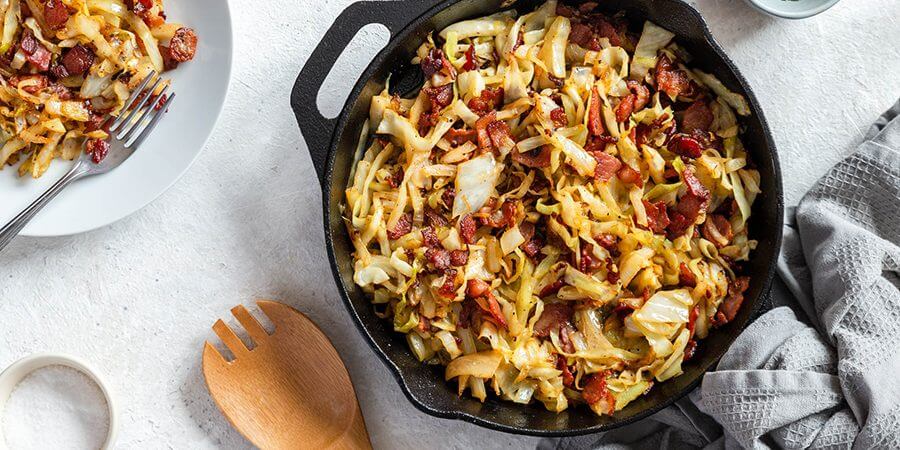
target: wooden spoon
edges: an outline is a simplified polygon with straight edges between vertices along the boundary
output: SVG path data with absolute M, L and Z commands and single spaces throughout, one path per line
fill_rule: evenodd
M 276 327 L 271 336 L 241 304 L 230 310 L 254 343 L 251 351 L 220 318 L 212 328 L 236 358 L 229 363 L 209 342 L 205 343 L 203 354 L 203 371 L 208 389 L 219 408 L 235 428 L 252 443 L 262 449 L 331 448 L 371 448 L 365 425 L 349 375 L 334 347 L 318 327 L 303 314 L 291 307 L 277 302 L 260 300 L 256 303 Z

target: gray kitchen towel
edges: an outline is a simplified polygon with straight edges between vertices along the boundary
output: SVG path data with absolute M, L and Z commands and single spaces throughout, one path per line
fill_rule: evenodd
M 829 171 L 811 190 L 791 213 L 786 226 L 784 247 L 778 263 L 779 274 L 790 291 L 774 302 L 783 305 L 766 313 L 748 327 L 693 393 L 648 419 L 604 434 L 565 439 L 545 439 L 538 449 L 633 448 L 813 448 L 900 449 L 900 101 L 875 123 L 854 153 Z

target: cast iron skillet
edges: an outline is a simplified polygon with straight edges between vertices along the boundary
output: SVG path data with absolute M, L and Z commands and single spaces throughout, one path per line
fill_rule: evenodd
M 312 54 L 299 75 L 292 92 L 291 102 L 323 189 L 324 229 L 328 252 L 334 276 L 348 311 L 374 350 L 393 373 L 406 396 L 420 410 L 437 417 L 458 419 L 505 432 L 546 436 L 577 435 L 608 430 L 645 417 L 665 407 L 695 387 L 705 371 L 717 361 L 759 308 L 770 288 L 781 238 L 783 205 L 781 176 L 774 144 L 758 102 L 744 79 L 714 40 L 699 13 L 681 0 L 605 0 L 601 7 L 611 12 L 624 10 L 637 27 L 646 18 L 672 31 L 695 58 L 691 65 L 716 74 L 727 86 L 747 95 L 753 114 L 743 122 L 747 130 L 742 138 L 761 174 L 763 192 L 756 201 L 750 225 L 752 237 L 760 242 L 747 268 L 752 281 L 741 311 L 733 322 L 717 330 L 700 343 L 697 356 L 684 366 L 684 374 L 654 387 L 650 393 L 633 402 L 612 417 L 598 417 L 585 407 L 576 407 L 559 414 L 547 411 L 540 405 L 520 405 L 490 397 L 484 404 L 470 398 L 457 396 L 455 383 L 445 383 L 443 367 L 421 365 L 411 353 L 402 334 L 393 332 L 391 323 L 376 316 L 368 298 L 353 282 L 352 246 L 341 217 L 341 207 L 361 128 L 368 115 L 370 99 L 384 88 L 386 77 L 393 73 L 393 86 L 418 69 L 408 64 L 427 33 L 461 20 L 494 13 L 504 7 L 502 0 L 404 0 L 361 2 L 350 5 L 336 20 Z M 360 28 L 371 23 L 382 23 L 390 30 L 392 39 L 361 75 L 337 119 L 324 118 L 315 105 L 318 91 L 336 60 Z M 521 0 L 513 6 L 521 12 L 531 12 L 542 0 Z

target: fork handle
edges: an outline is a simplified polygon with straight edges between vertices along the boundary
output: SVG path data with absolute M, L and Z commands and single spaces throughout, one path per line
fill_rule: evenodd
M 32 203 L 8 223 L 0 229 L 0 250 L 4 249 L 14 237 L 16 237 L 19 233 L 41 209 L 60 193 L 63 189 L 73 182 L 83 177 L 88 172 L 88 167 L 80 158 L 68 172 Z

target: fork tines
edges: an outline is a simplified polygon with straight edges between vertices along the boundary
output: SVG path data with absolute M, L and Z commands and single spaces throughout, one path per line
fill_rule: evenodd
M 155 71 L 151 71 L 132 93 L 119 115 L 110 125 L 109 134 L 128 148 L 139 146 L 155 127 L 175 97 L 175 92 L 168 93 L 169 85 Z M 148 87 L 152 80 L 152 85 Z

